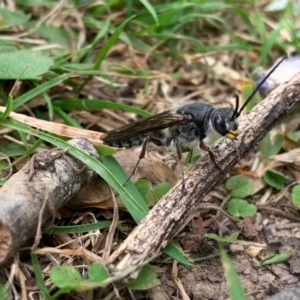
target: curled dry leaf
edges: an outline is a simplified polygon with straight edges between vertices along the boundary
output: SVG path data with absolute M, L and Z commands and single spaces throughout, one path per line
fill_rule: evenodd
M 159 152 L 155 151 L 148 151 L 144 159 L 141 160 L 139 164 L 133 179 L 134 182 L 141 178 L 147 178 L 151 183 L 155 184 L 163 182 L 168 182 L 174 185 L 180 177 L 179 171 L 178 176 L 176 175 L 177 171 L 175 169 L 175 172 L 158 157 Z M 127 173 L 127 174 L 131 174 L 132 170 L 133 170 L 139 156 L 141 148 L 139 147 L 135 149 L 128 149 L 122 150 L 115 154 L 114 156 Z
M 300 162 L 300 149 L 298 148 L 291 150 L 288 152 L 281 154 L 272 156 L 271 158 L 276 161 L 280 162 L 285 163 L 299 164 Z
M 256 237 L 257 237 L 258 233 L 253 224 L 251 218 L 247 217 L 243 220 L 243 234 L 246 238 L 253 239 Z
M 111 192 L 108 185 L 105 181 L 98 177 L 96 177 L 86 186 L 74 197 L 66 204 L 66 207 L 69 207 L 73 209 L 84 208 L 90 207 L 90 208 L 113 209 L 113 202 L 111 196 Z M 121 201 L 118 195 L 116 195 L 117 204 L 119 209 L 125 210 L 125 206 Z
M 249 256 L 253 258 L 257 256 L 263 248 L 261 247 L 254 246 L 250 246 L 250 247 L 246 249 L 245 253 Z
M 197 229 L 196 229 L 191 232 L 190 232 L 183 236 L 180 240 L 180 244 L 184 250 L 191 252 L 199 252 L 199 251 L 201 248 L 203 239 L 206 232 L 205 230 Z

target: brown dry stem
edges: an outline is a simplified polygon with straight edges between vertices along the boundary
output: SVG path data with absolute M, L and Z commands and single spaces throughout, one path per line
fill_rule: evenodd
M 113 273 L 117 274 L 142 262 L 156 253 L 172 238 L 186 221 L 201 204 L 201 200 L 223 176 L 221 172 L 212 163 L 206 154 L 185 174 L 186 182 L 186 187 L 184 193 L 181 192 L 181 182 L 174 186 L 170 192 L 162 198 L 120 246 L 111 256 L 109 260 L 109 266 Z M 282 85 L 275 90 L 263 101 L 259 104 L 248 114 L 240 118 L 239 133 L 237 139 L 233 142 L 225 138 L 221 140 L 213 150 L 218 163 L 225 173 L 228 171 L 237 163 L 238 159 L 243 157 L 256 146 L 259 141 L 268 133 L 268 131 L 287 115 L 295 106 L 300 100 L 300 73 L 289 82 Z
M 42 151 L 33 156 L 31 160 L 18 172 L 11 177 L 0 190 L 0 263 L 4 262 L 10 256 L 17 252 L 20 247 L 24 243 L 37 232 L 35 246 L 40 238 L 40 226 L 50 219 L 54 214 L 56 210 L 62 206 L 84 186 L 96 173 L 90 169 L 85 167 L 83 163 L 72 157 L 67 155 L 63 150 L 57 149 L 49 151 Z M 69 140 L 70 144 L 94 157 L 98 159 L 99 157 L 94 147 L 88 140 L 80 139 Z

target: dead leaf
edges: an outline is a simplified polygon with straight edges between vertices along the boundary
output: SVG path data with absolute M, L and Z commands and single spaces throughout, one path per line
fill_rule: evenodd
M 299 164 L 300 162 L 300 149 L 298 148 L 291 150 L 288 152 L 282 154 L 271 156 L 271 159 L 276 161 L 284 163 L 288 163 Z
M 141 160 L 139 164 L 135 174 L 133 177 L 133 182 L 141 178 L 147 178 L 151 183 L 156 184 L 164 182 L 168 182 L 174 185 L 178 180 L 179 176 L 176 175 L 177 171 L 173 171 L 167 164 L 162 161 L 157 150 L 152 150 L 154 151 L 147 152 L 145 158 Z M 128 149 L 122 150 L 115 154 L 115 157 L 124 169 L 128 175 L 130 175 L 135 166 L 137 161 L 140 154 L 141 148 L 137 147 L 138 148 Z
M 254 226 L 252 222 L 252 219 L 248 217 L 246 217 L 243 221 L 243 234 L 246 238 L 253 239 L 258 235 L 258 233 Z
M 246 249 L 245 253 L 249 256 L 253 258 L 257 256 L 263 248 L 254 246 L 248 246 L 250 247 Z
M 104 209 L 113 209 L 114 206 L 111 197 L 111 193 L 107 183 L 102 179 L 96 176 L 89 184 L 79 191 L 79 193 L 66 204 L 66 207 L 74 208 L 78 209 L 79 208 L 85 208 L 89 207 L 94 208 L 94 207 Z M 125 206 L 121 201 L 118 195 L 116 195 L 117 203 L 119 209 L 125 210 Z

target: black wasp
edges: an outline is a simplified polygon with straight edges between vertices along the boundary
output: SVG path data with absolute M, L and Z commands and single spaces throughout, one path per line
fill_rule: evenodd
M 153 143 L 156 146 L 164 147 L 171 146 L 176 150 L 181 169 L 184 189 L 184 171 L 181 163 L 182 153 L 182 148 L 186 146 L 193 148 L 197 145 L 203 150 L 208 152 L 210 158 L 217 168 L 222 171 L 216 162 L 213 153 L 207 145 L 209 142 L 217 137 L 225 136 L 230 139 L 234 140 L 238 132 L 238 123 L 237 119 L 247 104 L 248 104 L 259 89 L 285 58 L 284 56 L 256 87 L 240 109 L 239 104 L 238 97 L 236 97 L 236 105 L 234 109 L 228 107 L 224 108 L 216 108 L 209 104 L 197 102 L 186 104 L 174 109 L 160 113 L 138 121 L 136 121 L 111 131 L 103 135 L 103 139 L 104 143 L 110 146 L 118 148 L 130 148 L 136 146 L 142 145 L 142 149 L 140 153 L 139 158 L 131 174 L 125 183 L 133 176 L 141 159 L 143 159 L 147 148 L 147 144 Z

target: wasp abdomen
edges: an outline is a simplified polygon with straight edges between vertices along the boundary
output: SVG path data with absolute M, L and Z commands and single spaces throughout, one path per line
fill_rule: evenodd
M 165 145 L 163 140 L 160 140 L 164 138 L 163 132 L 162 134 L 159 130 L 158 132 L 150 132 L 146 134 L 141 134 L 133 136 L 127 137 L 125 137 L 121 139 L 110 141 L 105 141 L 105 145 L 106 144 L 112 147 L 119 148 L 131 148 L 133 147 L 142 145 L 146 137 L 151 137 L 151 138 L 150 142 L 156 145 L 157 146 L 161 146 Z
M 128 138 L 116 141 L 106 142 L 104 143 L 107 144 L 109 146 L 117 148 L 130 148 L 132 147 L 141 145 L 143 143 L 143 139 L 141 139 L 138 137 L 131 137 L 133 138 Z

